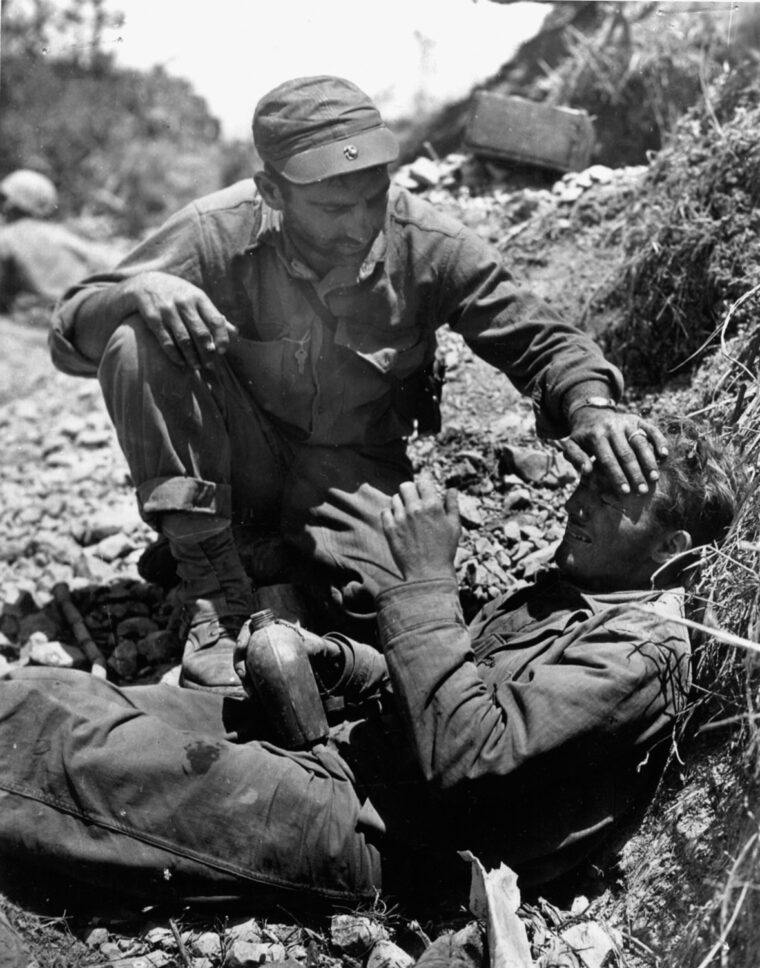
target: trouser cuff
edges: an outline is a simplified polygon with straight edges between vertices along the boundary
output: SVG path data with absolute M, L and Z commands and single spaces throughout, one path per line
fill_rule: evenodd
M 205 515 L 215 515 L 229 520 L 231 516 L 231 486 L 188 477 L 155 478 L 142 484 L 137 488 L 137 496 L 139 511 L 143 519 L 152 526 L 156 528 L 159 515 L 168 512 L 190 512 Z

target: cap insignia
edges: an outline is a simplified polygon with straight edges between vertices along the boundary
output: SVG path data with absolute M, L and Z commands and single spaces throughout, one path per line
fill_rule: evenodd
M 359 151 L 357 147 L 353 144 L 349 144 L 343 148 L 343 153 L 345 157 L 348 161 L 355 161 L 359 155 Z

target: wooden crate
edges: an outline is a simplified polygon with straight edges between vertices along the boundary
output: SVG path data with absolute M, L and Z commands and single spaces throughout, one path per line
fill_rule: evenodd
M 518 97 L 479 91 L 475 96 L 465 135 L 465 146 L 476 155 L 534 165 L 560 171 L 578 171 L 588 167 L 595 138 L 593 124 L 586 111 L 552 106 Z

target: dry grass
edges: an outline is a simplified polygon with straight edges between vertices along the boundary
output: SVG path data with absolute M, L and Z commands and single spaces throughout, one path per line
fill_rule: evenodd
M 692 368 L 735 301 L 760 284 L 760 147 L 756 134 L 760 123 L 760 90 L 753 79 L 749 82 L 741 70 L 725 76 L 707 96 L 705 102 L 679 122 L 667 147 L 658 154 L 632 203 L 621 236 L 624 257 L 619 269 L 596 301 L 598 307 L 616 307 L 622 321 L 605 335 L 605 349 L 626 371 L 630 381 L 642 384 L 657 383 L 679 368 Z M 750 301 L 737 307 L 729 323 L 734 334 L 751 325 L 757 306 Z
M 706 968 L 710 965 L 752 968 L 757 964 L 757 949 L 760 942 L 760 884 L 757 869 L 760 858 L 760 820 L 756 813 L 760 776 L 760 658 L 755 650 L 735 647 L 720 635 L 710 634 L 713 627 L 756 644 L 760 639 L 760 493 L 757 470 L 760 465 L 760 397 L 757 374 L 760 361 L 760 333 L 749 327 L 728 342 L 725 335 L 740 306 L 758 300 L 752 290 L 729 307 L 718 335 L 722 349 L 697 373 L 693 385 L 705 387 L 701 409 L 714 430 L 733 448 L 746 478 L 744 498 L 732 530 L 720 549 L 705 562 L 695 602 L 704 612 L 704 627 L 696 648 L 696 680 L 699 691 L 689 719 L 687 734 L 720 742 L 719 753 L 725 773 L 725 788 L 720 791 L 719 831 L 708 830 L 702 870 L 702 896 L 681 931 L 671 962 L 685 968 Z

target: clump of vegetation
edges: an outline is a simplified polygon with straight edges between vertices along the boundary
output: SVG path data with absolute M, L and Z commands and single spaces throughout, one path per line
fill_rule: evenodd
M 611 166 L 645 162 L 647 151 L 658 150 L 678 120 L 700 97 L 700 78 L 714 71 L 721 58 L 728 56 L 722 22 L 709 10 L 690 10 L 686 17 L 668 9 L 670 5 L 645 3 L 611 4 L 602 3 L 593 28 L 578 29 L 571 22 L 564 30 L 565 55 L 556 66 L 535 82 L 528 96 L 538 100 L 584 109 L 594 118 L 597 137 L 595 159 Z M 670 20 L 677 19 L 677 29 Z
M 653 403 L 702 415 L 705 425 L 733 450 L 743 493 L 735 523 L 721 546 L 706 553 L 698 584 L 690 596 L 689 617 L 699 623 L 693 632 L 695 685 L 690 706 L 679 727 L 677 749 L 664 784 L 642 830 L 626 847 L 623 858 L 626 886 L 625 909 L 634 912 L 634 927 L 669 965 L 692 968 L 731 964 L 731 968 L 755 968 L 760 937 L 760 898 L 754 885 L 760 854 L 760 830 L 756 811 L 760 789 L 760 676 L 757 671 L 760 633 L 760 585 L 757 578 L 760 553 L 760 488 L 757 468 L 760 462 L 760 395 L 756 376 L 760 362 L 760 332 L 747 326 L 730 340 L 725 335 L 734 313 L 757 302 L 757 292 L 737 301 L 726 314 L 728 324 L 719 335 L 720 349 L 710 354 L 685 390 L 653 397 Z
M 757 374 L 760 363 L 760 334 L 753 328 L 746 328 L 731 340 L 723 340 L 722 347 L 695 376 L 694 387 L 702 387 L 702 408 L 716 432 L 733 448 L 745 479 L 743 501 L 730 535 L 703 568 L 698 595 L 707 607 L 706 622 L 697 651 L 697 684 L 700 694 L 695 719 L 703 738 L 721 741 L 718 751 L 722 781 L 718 792 L 720 836 L 714 831 L 705 831 L 702 867 L 699 873 L 699 904 L 692 904 L 686 924 L 682 924 L 674 962 L 687 968 L 703 968 L 713 962 L 739 968 L 754 968 L 760 936 L 760 900 L 755 883 L 760 851 L 760 829 L 756 812 L 760 785 L 760 676 L 758 670 L 760 627 L 760 492 L 757 469 L 760 464 L 760 397 Z M 747 297 L 743 305 L 757 307 L 757 299 Z
M 700 107 L 693 109 L 679 122 L 666 148 L 656 156 L 620 231 L 624 256 L 620 269 L 595 302 L 619 310 L 620 322 L 603 336 L 606 350 L 625 370 L 630 383 L 657 384 L 673 372 L 693 366 L 701 351 L 714 338 L 731 306 L 760 283 L 760 145 L 756 136 L 760 121 L 760 87 L 737 70 L 718 83 Z M 751 323 L 756 307 L 750 300 L 737 307 L 730 320 L 733 333 Z

